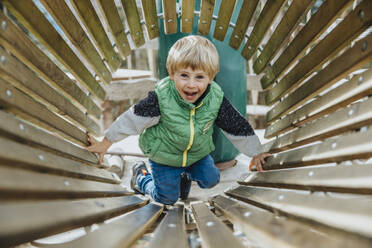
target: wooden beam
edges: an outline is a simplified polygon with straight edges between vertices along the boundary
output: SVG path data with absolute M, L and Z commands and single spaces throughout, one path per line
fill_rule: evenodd
M 279 0 L 275 1 L 267 1 L 257 20 L 248 40 L 245 45 L 242 51 L 242 56 L 248 61 L 256 51 L 268 30 L 278 14 L 279 14 L 281 9 L 285 4 L 288 0 Z
M 263 145 L 263 149 L 272 153 L 283 151 L 327 138 L 341 134 L 345 132 L 354 130 L 358 128 L 372 124 L 372 97 L 371 99 L 356 103 L 348 107 L 332 113 L 325 117 L 317 120 L 294 131 L 286 134 L 278 138 Z
M 86 95 L 72 80 L 29 39 L 24 32 L 17 27 L 11 20 L 2 13 L 0 13 L 0 22 L 6 23 L 6 28 L 0 32 L 0 44 L 2 45 L 26 65 L 33 70 L 45 80 L 50 83 L 59 90 L 59 92 L 63 94 L 67 97 L 76 105 L 86 109 L 88 113 L 89 113 L 100 119 L 100 108 L 93 102 L 91 98 Z
M 170 34 L 177 33 L 177 18 L 178 20 L 177 13 L 177 4 L 176 0 L 162 0 L 163 12 L 164 20 L 164 26 L 165 34 Z
M 270 90 L 266 96 L 266 104 L 272 104 L 284 95 L 299 86 L 306 78 L 308 76 L 318 69 L 328 60 L 350 44 L 350 42 L 370 26 L 372 19 L 372 11 L 366 11 L 372 8 L 372 1 L 365 0 L 353 11 L 322 40 L 305 56 L 301 60 L 290 72 L 286 74 L 282 80 Z M 362 19 L 360 13 L 363 11 L 366 12 Z
M 254 12 L 259 1 L 257 0 L 244 0 L 244 1 L 241 8 L 240 9 L 239 15 L 234 29 L 230 39 L 229 45 L 236 50 L 240 47 L 243 41 Z
M 140 21 L 140 18 L 135 0 L 121 0 L 121 2 L 123 6 L 127 20 L 129 26 L 130 32 L 131 37 L 136 47 L 139 47 L 145 44 L 145 40 L 142 29 Z
M 303 125 L 313 120 L 344 107 L 351 103 L 364 97 L 372 94 L 372 68 L 361 74 L 355 76 L 349 81 L 323 95 L 318 97 L 313 101 L 281 119 L 265 129 L 265 138 L 270 138 L 276 135 L 281 134 L 295 128 Z
M 110 31 L 115 42 L 117 48 L 120 55 L 123 59 L 131 54 L 131 49 L 125 32 L 123 24 L 119 15 L 118 10 L 115 4 L 114 0 L 98 0 L 97 3 L 102 12 L 108 27 Z
M 181 23 L 181 32 L 186 33 L 192 33 L 194 16 L 195 0 L 182 0 L 182 4 Z
M 154 236 L 149 245 L 149 247 L 156 248 L 166 248 L 181 247 L 185 248 L 189 247 L 188 239 L 186 231 L 185 222 L 185 211 L 183 205 L 177 205 L 168 210 L 166 215 L 159 225 L 157 227 L 154 233 Z M 165 235 L 168 238 L 164 239 Z
M 318 224 L 319 228 L 324 227 L 331 231 L 329 227 L 334 228 L 337 233 L 344 233 L 345 237 L 350 237 L 359 242 L 363 245 L 372 244 L 371 238 L 372 232 L 369 227 L 372 222 L 372 209 L 368 199 L 354 198 L 348 198 L 328 197 L 323 195 L 307 194 L 290 191 L 284 191 L 272 189 L 257 188 L 242 186 L 236 188 L 228 191 L 225 193 L 230 196 L 254 205 L 282 215 L 287 216 L 306 223 L 311 223 Z
M 3 2 L 12 12 L 21 23 L 36 36 L 39 41 L 63 64 L 63 66 L 67 68 L 81 84 L 85 86 L 91 93 L 99 98 L 104 101 L 105 93 L 103 89 L 94 78 L 89 71 L 54 28 L 34 4 L 32 1 L 26 0 L 13 1 L 7 0 Z
M 121 63 L 120 59 L 118 55 L 114 50 L 110 40 L 109 39 L 90 0 L 71 0 L 71 2 L 79 16 L 81 20 L 84 24 L 91 37 L 92 37 L 98 48 L 104 56 L 105 60 L 110 67 L 112 71 L 116 71 L 119 67 Z M 75 26 L 69 25 L 70 30 Z
M 287 97 L 268 112 L 267 117 L 268 123 L 271 123 L 286 114 L 295 109 L 302 104 L 303 104 L 308 100 L 318 95 L 318 94 L 332 85 L 336 82 L 345 77 L 350 73 L 371 61 L 372 55 L 372 46 L 368 46 L 372 41 L 372 33 L 365 38 L 357 42 L 354 46 L 332 61 L 327 67 L 320 71 L 303 85 L 298 88 Z
M 217 248 L 236 247 L 244 247 L 240 242 L 233 234 L 231 230 L 219 219 L 214 215 L 204 203 L 198 203 L 190 205 L 191 206 L 197 226 L 200 236 L 202 239 L 202 243 L 203 247 Z
M 225 37 L 227 31 L 229 27 L 230 21 L 231 18 L 236 4 L 236 0 L 221 0 L 217 19 L 215 29 L 213 35 L 213 37 L 217 39 L 218 40 L 223 41 Z
M 275 62 L 272 67 L 268 67 L 265 72 L 265 76 L 261 80 L 262 87 L 265 89 L 272 85 L 277 78 L 284 72 L 286 68 L 289 68 L 292 64 L 296 62 L 299 57 L 311 46 L 313 42 L 317 40 L 322 33 L 335 21 L 337 17 L 349 7 L 350 7 L 353 1 L 349 0 L 327 0 L 320 6 L 318 10 L 311 18 L 296 36 Z
M 201 4 L 200 12 L 200 16 L 198 26 L 198 32 L 201 34 L 206 36 L 209 35 L 211 23 L 212 22 L 214 6 L 215 4 L 215 0 L 203 0 Z
M 80 25 L 78 21 L 68 6 L 65 1 L 52 1 L 41 0 L 42 4 L 48 11 L 65 34 L 80 53 L 84 56 L 86 60 L 92 67 L 100 78 L 107 83 L 110 83 L 111 79 L 111 73 L 106 67 L 97 51 L 94 46 L 90 41 L 88 36 Z
M 330 237 L 330 233 L 316 232 L 312 231 L 313 227 L 309 225 L 285 218 L 280 218 L 267 211 L 261 211 L 246 204 L 242 204 L 231 199 L 221 196 L 216 196 L 211 199 L 212 203 L 218 210 L 222 212 L 224 216 L 236 225 L 240 226 L 246 237 L 263 247 L 281 247 L 285 248 L 292 247 L 301 247 L 305 248 L 322 247 L 335 247 L 333 248 L 349 247 L 350 240 L 345 241 L 345 236 L 341 235 L 336 236 L 336 238 Z M 308 241 L 311 240 L 311 242 L 304 242 L 304 240 Z
M 11 202 L 0 205 L 0 216 L 2 220 L 0 224 L 0 245 L 5 247 L 20 244 L 61 232 L 84 226 L 93 224 L 125 213 L 144 205 L 147 201 L 134 196 L 125 196 L 127 197 L 101 198 L 71 201 L 69 200 L 64 201 L 60 200 L 44 202 Z
M 325 140 L 321 143 L 293 150 L 280 153 L 268 158 L 266 163 L 263 165 L 264 170 L 271 170 L 275 169 L 297 167 L 306 166 L 325 163 L 338 162 L 355 159 L 364 159 L 372 157 L 372 141 L 370 138 L 372 134 L 372 129 L 361 132 L 344 134 L 337 137 Z
M 255 61 L 253 67 L 256 74 L 260 74 L 275 54 L 283 44 L 288 36 L 289 37 L 295 28 L 299 23 L 304 15 L 306 15 L 309 10 L 312 6 L 315 0 L 307 0 L 303 1 L 293 1 L 283 17 L 268 41 L 265 45 L 263 50 Z
M 144 12 L 145 23 L 147 28 L 148 35 L 150 40 L 155 38 L 159 36 L 159 30 L 157 13 L 156 4 L 155 0 L 141 0 L 143 12 Z

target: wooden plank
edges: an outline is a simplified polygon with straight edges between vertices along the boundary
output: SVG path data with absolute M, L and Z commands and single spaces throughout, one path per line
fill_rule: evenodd
M 107 171 L 83 164 L 76 161 L 61 157 L 51 153 L 35 148 L 11 140 L 0 136 L 0 145 L 1 149 L 0 154 L 0 160 L 2 165 L 7 165 L 16 168 L 20 168 L 52 174 L 96 181 L 117 184 L 121 183 L 114 174 Z
M 100 109 L 75 83 L 57 66 L 26 36 L 24 32 L 14 25 L 12 21 L 2 13 L 0 13 L 0 22 L 6 23 L 6 28 L 0 32 L 0 44 L 2 45 L 26 65 L 33 70 L 45 80 L 50 83 L 73 102 L 74 104 L 86 109 L 88 113 L 89 113 L 100 119 Z
M 188 33 L 192 33 L 193 27 L 194 12 L 195 4 L 195 0 L 182 0 L 182 5 L 181 24 L 181 32 Z
M 243 41 L 248 28 L 248 26 L 250 22 L 258 3 L 258 0 L 244 0 L 244 1 L 241 8 L 240 7 L 240 12 L 234 29 L 230 40 L 229 45 L 236 50 L 239 48 Z
M 183 205 L 179 205 L 174 207 L 173 207 L 167 211 L 167 214 L 159 225 L 156 229 L 154 233 L 154 238 L 150 241 L 149 247 L 154 248 L 165 248 L 182 247 L 184 248 L 189 247 L 188 242 L 188 238 L 186 233 L 185 222 L 185 211 Z M 167 237 L 166 239 L 163 237 Z
M 159 36 L 159 30 L 157 13 L 155 0 L 141 0 L 143 12 L 144 12 L 145 23 L 147 28 L 148 35 L 150 40 L 155 38 Z
M 299 58 L 311 45 L 313 41 L 317 40 L 322 33 L 331 25 L 342 12 L 351 5 L 353 1 L 349 0 L 328 0 L 324 1 L 318 10 L 311 18 L 301 30 L 294 39 L 282 53 L 278 59 L 275 62 L 272 67 L 267 68 L 265 76 L 261 79 L 262 88 L 265 89 L 269 87 L 274 81 L 277 78 Z
M 80 129 L 63 119 L 58 116 L 54 113 L 47 109 L 45 106 L 34 100 L 2 79 L 0 79 L 0 105 L 7 108 L 15 108 L 38 120 L 63 133 L 67 136 L 76 140 L 83 144 L 88 144 L 86 134 Z
M 230 247 L 244 247 L 240 242 L 233 234 L 231 230 L 219 219 L 212 213 L 204 203 L 198 203 L 190 205 L 191 206 L 197 226 L 200 236 L 202 240 L 202 246 L 205 247 L 221 248 Z
M 165 34 L 168 34 L 177 33 L 177 5 L 176 0 L 162 0 L 163 11 L 164 19 L 164 26 Z
M 134 211 L 114 221 L 102 226 L 96 231 L 92 232 L 77 240 L 75 240 L 66 244 L 56 245 L 55 248 L 80 248 L 103 247 L 111 248 L 118 247 L 125 248 L 132 247 L 131 245 L 139 238 L 143 235 L 146 230 L 153 224 L 162 212 L 163 208 L 164 207 L 151 203 Z
M 16 139 L 21 140 L 29 145 L 38 147 L 42 147 L 60 155 L 68 157 L 85 163 L 91 165 L 98 164 L 98 160 L 96 156 L 84 149 L 72 144 L 72 143 L 53 135 L 46 132 L 41 129 L 34 126 L 16 118 L 12 115 L 3 111 L 0 111 L 0 133 L 7 136 L 16 137 Z
M 295 218 L 301 221 L 322 225 L 326 227 L 331 227 L 343 231 L 345 236 L 353 236 L 360 239 L 361 244 L 372 244 L 371 238 L 372 234 L 370 227 L 372 223 L 372 207 L 369 199 L 354 198 L 328 197 L 323 195 L 307 194 L 295 192 L 272 189 L 256 188 L 244 186 L 240 186 L 236 188 L 228 191 L 225 193 L 230 196 L 246 202 L 282 215 Z
M 24 91 L 35 99 L 49 107 L 52 111 L 57 112 L 61 115 L 68 117 L 83 126 L 90 131 L 99 135 L 101 132 L 100 128 L 97 123 L 90 118 L 77 107 L 71 103 L 68 99 L 43 81 L 38 77 L 29 69 L 8 53 L 2 48 L 0 46 L 0 55 L 2 56 L 4 63 L 0 63 L 0 75 L 1 77 Z M 22 107 L 26 110 L 25 106 Z
M 371 99 L 356 103 L 346 108 L 344 108 L 325 117 L 317 120 L 305 126 L 301 127 L 294 131 L 280 137 L 263 145 L 263 149 L 272 153 L 283 151 L 320 140 L 362 127 L 372 124 L 372 97 Z
M 102 25 L 96 12 L 95 11 L 93 6 L 90 0 L 71 0 L 71 2 L 79 16 L 81 21 L 83 22 L 87 30 L 93 39 L 96 44 L 98 48 L 104 56 L 105 60 L 110 67 L 112 71 L 116 71 L 119 67 L 121 63 L 120 59 L 118 55 L 115 51 Z
M 53 18 L 79 52 L 84 56 L 86 60 L 104 82 L 110 83 L 111 79 L 111 72 L 107 69 L 100 56 L 91 42 L 88 36 L 83 29 L 68 6 L 65 1 L 52 1 L 40 0 L 49 13 Z
M 145 40 L 140 22 L 140 18 L 135 0 L 121 0 L 126 16 L 130 31 L 131 36 L 134 43 L 136 47 L 139 47 L 145 44 Z
M 360 165 L 354 164 L 350 166 L 336 166 L 321 168 L 309 168 L 280 170 L 263 172 L 261 173 L 253 172 L 246 176 L 244 176 L 238 180 L 239 184 L 251 186 L 269 187 L 306 190 L 329 192 L 338 192 L 354 194 L 372 194 L 372 167 L 370 164 L 366 165 Z
M 268 30 L 283 6 L 284 6 L 287 0 L 279 0 L 275 1 L 267 1 L 257 20 L 248 40 L 245 45 L 242 51 L 242 55 L 245 59 L 249 60 L 256 51 L 261 42 L 265 35 Z
M 212 22 L 214 6 L 215 4 L 215 0 L 202 0 L 201 5 L 200 12 L 200 16 L 198 26 L 198 32 L 201 34 L 206 36 L 209 35 L 211 23 Z
M 282 119 L 274 123 L 265 130 L 265 138 L 270 138 L 276 135 L 283 133 L 320 117 L 336 110 L 342 108 L 355 101 L 372 94 L 372 69 L 369 70 L 359 75 L 356 75 L 349 81 L 321 96 L 317 97 L 317 99 L 295 111 L 292 113 L 287 115 Z
M 372 41 L 372 33 L 369 36 L 357 42 L 354 46 L 332 61 L 327 67 L 320 71 L 303 85 L 298 88 L 291 94 L 269 111 L 266 117 L 268 122 L 270 123 L 287 113 L 293 110 L 310 99 L 318 95 L 322 91 L 360 67 L 371 61 L 372 55 L 372 46 L 368 46 Z
M 294 150 L 283 152 L 279 154 L 274 154 L 274 156 L 268 158 L 263 167 L 264 170 L 270 170 L 275 169 L 296 167 L 333 162 L 340 162 L 355 159 L 364 159 L 372 157 L 372 141 L 370 137 L 372 137 L 372 128 L 366 131 L 342 135 L 335 138 L 329 138 L 321 143 Z
M 19 244 L 61 232 L 103 221 L 112 217 L 120 215 L 146 204 L 147 200 L 142 200 L 135 196 L 128 196 L 126 197 L 104 198 L 71 201 L 67 200 L 65 201 L 31 202 L 17 203 L 9 202 L 0 205 L 0 214 L 2 221 L 0 224 L 0 245 L 4 247 Z
M 307 0 L 303 1 L 293 1 L 283 17 L 268 41 L 265 46 L 264 49 L 254 63 L 253 68 L 256 74 L 260 74 L 275 54 L 284 43 L 286 38 L 289 37 L 304 15 L 306 15 L 309 10 L 312 6 L 315 1 L 313 0 Z
M 214 206 L 227 218 L 233 223 L 240 226 L 242 230 L 248 238 L 254 241 L 262 247 L 306 247 L 310 248 L 317 247 L 332 247 L 336 248 L 340 247 L 350 247 L 350 240 L 346 239 L 344 235 L 338 235 L 334 238 L 328 234 L 311 231 L 310 230 L 314 228 L 310 225 L 297 222 L 289 219 L 279 218 L 267 211 L 261 211 L 246 204 L 242 204 L 238 202 L 222 196 L 215 196 L 211 200 Z M 311 242 L 304 242 L 305 239 L 307 241 L 311 240 Z
M 291 91 L 299 85 L 312 73 L 321 67 L 324 63 L 343 49 L 355 38 L 365 30 L 367 29 L 372 21 L 372 12 L 365 10 L 372 9 L 372 1 L 367 0 L 358 5 L 356 9 L 354 10 L 322 40 L 304 57 L 301 60 L 290 72 L 286 74 L 278 84 L 268 91 L 266 98 L 266 104 L 272 104 L 287 93 Z M 365 11 L 365 15 L 361 19 L 360 14 L 361 11 Z
M 115 42 L 117 48 L 122 58 L 124 58 L 130 55 L 131 51 L 131 50 L 125 31 L 123 24 L 120 17 L 114 0 L 98 0 L 97 3 L 102 12 L 109 29 Z
M 34 4 L 32 1 L 26 0 L 12 1 L 6 0 L 4 3 L 24 26 L 33 33 L 42 44 L 49 49 L 49 50 L 74 76 L 79 82 L 83 85 L 94 95 L 103 101 L 105 98 L 105 93 L 103 88 L 98 83 L 80 60 L 69 47 L 63 39 L 44 16 Z
M 14 199 L 13 200 L 21 199 L 25 200 L 34 199 L 66 199 L 85 198 L 108 197 L 114 197 L 134 194 L 120 185 L 116 185 L 104 183 L 53 175 L 49 175 L 44 173 L 34 172 L 21 169 L 4 166 L 0 165 L 0 199 L 6 200 Z
M 218 40 L 223 41 L 225 37 L 227 31 L 229 27 L 230 21 L 231 18 L 233 13 L 236 2 L 236 0 L 221 0 L 220 6 L 215 28 L 213 36 L 215 38 Z

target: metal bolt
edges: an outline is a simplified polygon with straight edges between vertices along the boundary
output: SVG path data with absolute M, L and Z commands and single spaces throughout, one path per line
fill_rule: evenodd
M 258 60 L 258 63 L 261 64 L 262 62 L 262 60 Z
M 312 172 L 311 170 L 308 174 L 309 177 L 313 176 L 314 174 L 313 170 Z
M 248 211 L 244 213 L 244 217 L 248 217 L 251 216 L 251 212 Z
M 70 185 L 69 181 L 65 180 L 64 181 L 64 185 L 68 187 L 69 185 L 70 187 Z
M 23 124 L 19 124 L 19 126 L 20 130 L 24 131 L 25 128 Z
M 363 77 L 361 75 L 358 79 L 358 84 L 359 86 L 362 82 L 363 84 Z
M 367 48 L 367 41 L 364 41 L 362 45 L 362 51 L 364 52 Z
M 168 19 L 167 21 L 168 23 L 173 22 L 173 19 Z
M 7 24 L 5 20 L 3 22 L 2 20 L 1 26 L 3 30 L 6 30 L 7 26 Z
M 38 157 L 42 162 L 44 160 L 44 156 L 42 155 L 38 155 Z
M 185 18 L 185 22 L 189 22 L 191 20 L 189 18 Z
M 173 228 L 177 227 L 176 226 L 176 225 L 177 224 L 172 223 L 168 224 L 168 227 Z
M 100 207 L 104 207 L 105 205 L 103 203 L 96 201 L 95 204 Z
M 219 26 L 219 29 L 222 30 L 223 28 L 223 26 Z
M 278 199 L 281 201 L 284 199 L 284 195 L 279 195 Z
M 126 44 L 124 43 L 121 45 L 124 47 L 126 47 Z
M 9 98 L 12 97 L 12 92 L 8 89 L 7 88 L 6 93 Z
M 354 114 L 354 110 L 352 109 L 350 109 L 348 113 L 349 118 L 350 117 Z
M 239 39 L 239 35 L 234 35 L 234 38 Z
M 136 35 L 139 36 L 140 34 L 140 32 L 136 32 Z
M 248 49 L 251 50 L 253 48 L 250 46 L 248 46 Z
M 360 18 L 363 19 L 364 19 L 365 15 L 364 11 L 362 10 L 360 10 L 359 13 L 358 13 Z
M 154 24 L 152 24 L 151 27 L 153 29 L 157 26 Z
M 214 226 L 214 222 L 212 221 L 208 221 L 206 224 L 207 227 L 211 227 Z
M 206 20 L 202 20 L 202 24 L 207 24 L 207 21 Z
M 331 146 L 333 150 L 334 149 L 337 147 L 337 143 L 335 141 L 334 144 L 333 142 Z
M 6 62 L 6 58 L 3 54 L 0 58 L 1 63 L 4 65 Z

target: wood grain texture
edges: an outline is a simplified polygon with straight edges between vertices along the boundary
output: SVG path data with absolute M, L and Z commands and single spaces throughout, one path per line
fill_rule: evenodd
M 162 0 L 163 11 L 164 17 L 164 26 L 165 34 L 170 34 L 177 33 L 177 27 L 178 29 L 177 21 L 178 17 L 177 16 L 177 4 L 176 0 Z
M 211 25 L 213 14 L 214 7 L 215 3 L 215 0 L 202 0 L 201 5 L 200 16 L 198 26 L 198 32 L 201 34 L 206 36 L 209 35 Z
M 135 0 L 121 0 L 121 2 L 123 6 L 127 20 L 129 26 L 130 32 L 131 37 L 136 47 L 139 47 L 145 44 L 145 40 L 142 29 L 140 21 L 140 18 Z
M 156 4 L 155 0 L 141 0 L 143 12 L 144 12 L 145 22 L 147 29 L 148 35 L 150 40 L 155 38 L 159 36 L 159 30 L 157 13 Z
M 230 20 L 232 16 L 236 2 L 236 0 L 221 0 L 219 11 L 213 36 L 215 38 L 218 40 L 223 41 L 230 24 Z

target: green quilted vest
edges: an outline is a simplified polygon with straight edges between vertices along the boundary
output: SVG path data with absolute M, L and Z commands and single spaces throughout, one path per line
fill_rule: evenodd
M 205 156 L 215 149 L 212 138 L 213 128 L 213 124 L 218 114 L 219 109 L 223 99 L 223 93 L 220 87 L 214 82 L 212 82 L 208 93 L 198 106 L 187 102 L 182 99 L 176 89 L 173 81 L 166 77 L 155 86 L 155 91 L 157 95 L 161 114 L 161 116 L 158 124 L 145 130 L 140 136 L 139 145 L 144 154 L 157 163 L 178 167 L 191 165 Z

